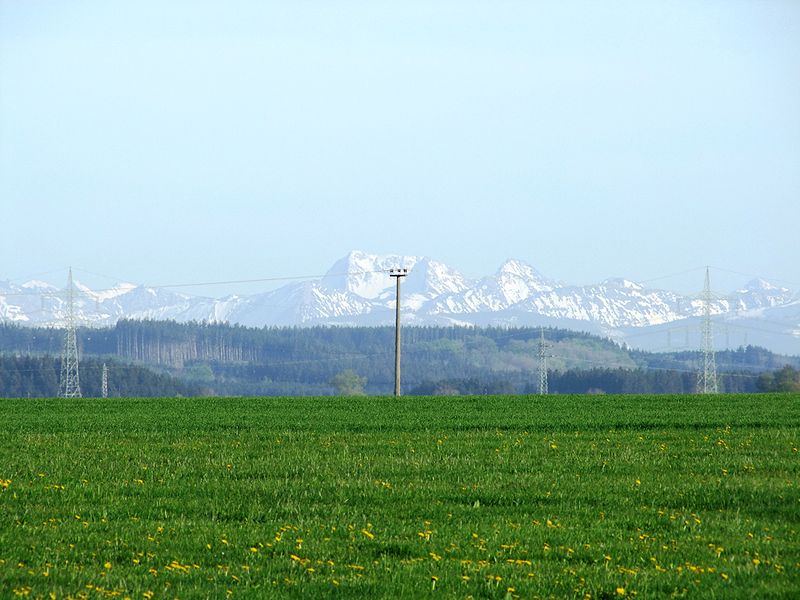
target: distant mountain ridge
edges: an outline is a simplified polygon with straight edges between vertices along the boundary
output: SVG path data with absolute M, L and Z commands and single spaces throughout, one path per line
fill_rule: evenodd
M 703 312 L 703 302 L 699 298 L 648 287 L 625 279 L 609 279 L 594 285 L 574 286 L 546 277 L 523 261 L 508 259 L 491 275 L 472 280 L 446 264 L 427 257 L 399 255 L 377 255 L 354 250 L 334 264 L 321 279 L 291 283 L 261 294 L 210 299 L 162 289 L 122 283 L 108 290 L 94 291 L 76 282 L 76 314 L 81 323 L 92 325 L 112 325 L 120 318 L 226 322 L 252 326 L 379 325 L 394 323 L 394 282 L 388 275 L 389 268 L 404 267 L 411 270 L 403 285 L 403 321 L 414 325 L 553 325 L 596 333 L 636 346 L 652 347 L 647 340 L 650 333 L 662 343 L 680 327 L 696 329 L 696 322 Z M 789 290 L 756 278 L 739 290 L 713 301 L 711 310 L 729 342 L 732 330 L 738 340 L 749 338 L 779 352 L 800 354 L 800 300 Z M 19 285 L 0 281 L 0 320 L 27 325 L 59 324 L 65 317 L 65 295 L 56 287 L 43 281 L 32 281 Z

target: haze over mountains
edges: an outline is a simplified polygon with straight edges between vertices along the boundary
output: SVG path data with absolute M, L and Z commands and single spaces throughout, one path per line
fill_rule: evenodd
M 654 350 L 695 349 L 699 344 L 699 319 L 703 313 L 703 299 L 645 286 L 625 279 L 609 279 L 594 285 L 574 286 L 544 276 L 533 267 L 518 260 L 506 260 L 494 274 L 471 280 L 450 266 L 426 257 L 370 254 L 354 250 L 334 264 L 322 279 L 294 282 L 261 294 L 211 299 L 168 290 L 125 283 L 97 292 L 76 282 L 75 307 L 79 323 L 94 326 L 112 325 L 121 318 L 187 321 L 221 321 L 251 326 L 382 325 L 394 323 L 395 281 L 388 276 L 388 269 L 402 266 L 411 270 L 402 285 L 403 323 L 418 325 L 555 326 L 601 334 L 632 346 Z M 738 291 L 714 299 L 711 308 L 715 323 L 715 342 L 720 348 L 751 344 L 790 354 L 800 354 L 800 298 L 787 289 L 756 278 Z M 66 316 L 66 294 L 57 287 L 39 280 L 18 285 L 0 281 L 0 319 L 26 325 L 59 325 Z

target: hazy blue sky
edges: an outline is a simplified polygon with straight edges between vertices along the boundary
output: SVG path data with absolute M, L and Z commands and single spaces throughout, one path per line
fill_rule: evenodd
M 0 279 L 17 278 L 72 265 L 144 284 L 322 273 L 349 249 L 429 255 L 451 264 L 471 276 L 493 272 L 508 256 L 525 260 L 547 275 L 580 285 L 613 276 L 646 279 L 706 264 L 797 282 L 800 278 L 800 1 L 649 2 L 373 1 L 33 1 L 0 0 Z M 702 273 L 691 280 L 662 280 L 662 287 L 701 289 Z

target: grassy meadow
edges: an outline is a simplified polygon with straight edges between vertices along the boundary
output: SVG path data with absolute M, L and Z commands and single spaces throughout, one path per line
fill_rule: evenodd
M 800 395 L 723 396 L 580 396 L 441 398 L 165 399 L 0 400 L 0 597 L 5 598 L 352 598 L 741 598 L 800 597 Z

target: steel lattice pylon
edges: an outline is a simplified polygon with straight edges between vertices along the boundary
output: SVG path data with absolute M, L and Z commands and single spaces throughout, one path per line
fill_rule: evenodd
M 713 334 L 711 318 L 711 302 L 712 298 L 710 286 L 710 281 L 709 270 L 707 267 L 703 295 L 704 313 L 701 328 L 703 359 L 702 369 L 698 373 L 698 391 L 704 394 L 714 394 L 718 393 L 718 385 L 715 358 Z
M 548 394 L 547 354 L 547 347 L 544 335 L 544 330 L 542 327 L 539 348 L 539 394 L 544 395 Z
M 65 398 L 81 398 L 79 374 L 79 365 L 76 328 L 74 314 L 74 291 L 71 267 L 69 273 L 67 295 L 67 313 L 65 338 L 62 356 L 60 386 L 59 396 Z
M 101 393 L 103 398 L 108 398 L 108 371 L 107 366 L 104 362 L 102 369 L 102 378 Z

